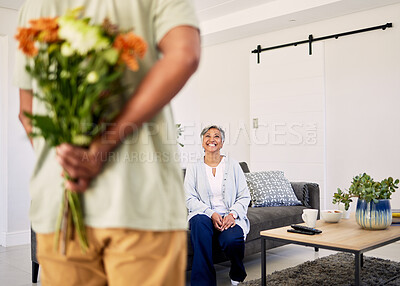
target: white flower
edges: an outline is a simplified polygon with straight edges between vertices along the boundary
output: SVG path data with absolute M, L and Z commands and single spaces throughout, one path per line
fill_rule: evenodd
M 99 26 L 91 26 L 84 20 L 76 19 L 72 17 L 65 16 L 59 18 L 59 37 L 67 41 L 72 49 L 81 55 L 85 55 L 89 52 L 93 50 L 98 51 L 108 48 L 111 44 L 108 38 L 102 36 L 101 29 Z
M 70 72 L 65 70 L 62 70 L 60 74 L 60 77 L 65 79 L 70 78 Z
M 99 77 L 96 71 L 91 71 L 87 76 L 86 78 L 87 82 L 92 84 L 97 82 L 99 79 Z
M 73 55 L 74 53 L 74 51 L 69 44 L 70 43 L 64 42 L 61 46 L 61 54 L 65 57 L 69 57 Z

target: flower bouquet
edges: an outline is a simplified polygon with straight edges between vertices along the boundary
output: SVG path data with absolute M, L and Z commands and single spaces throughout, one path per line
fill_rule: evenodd
M 83 147 L 88 147 L 94 138 L 99 135 L 105 130 L 105 126 L 117 115 L 121 107 L 123 86 L 119 83 L 126 66 L 136 72 L 139 68 L 137 58 L 142 58 L 146 51 L 146 43 L 139 37 L 131 32 L 122 32 L 106 18 L 102 25 L 92 24 L 90 18 L 81 18 L 82 8 L 77 8 L 60 17 L 31 20 L 29 27 L 19 28 L 15 37 L 19 43 L 19 48 L 28 58 L 26 69 L 35 81 L 38 88 L 34 95 L 45 103 L 47 110 L 47 114 L 26 114 L 34 128 L 30 136 L 34 137 L 38 136 L 44 138 L 49 146 L 56 146 L 62 143 L 68 143 Z M 78 194 L 64 188 L 64 195 L 56 225 L 55 246 L 58 250 L 61 234 L 61 252 L 65 254 L 67 241 L 76 230 L 82 250 L 86 250 L 88 246 L 80 198 Z M 64 170 L 64 180 L 72 179 Z

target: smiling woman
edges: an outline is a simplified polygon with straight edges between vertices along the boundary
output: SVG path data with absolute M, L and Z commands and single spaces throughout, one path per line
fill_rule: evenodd
M 237 285 L 239 281 L 243 281 L 247 275 L 243 264 L 244 248 L 244 241 L 249 229 L 249 221 L 247 217 L 247 208 L 249 204 L 250 198 L 245 177 L 237 161 L 222 155 L 220 150 L 223 146 L 225 138 L 225 131 L 214 124 L 203 129 L 201 133 L 202 145 L 205 153 L 203 159 L 188 167 L 185 178 L 186 203 L 189 213 L 190 234 L 194 252 L 191 279 L 191 285 L 216 285 L 216 279 L 212 256 L 213 250 L 213 240 L 217 240 L 222 249 L 231 262 L 231 270 L 229 274 L 233 285 Z
M 218 165 L 222 159 L 222 156 L 220 155 L 220 151 L 223 146 L 225 139 L 225 133 L 222 128 L 215 125 L 210 125 L 212 126 L 205 127 L 201 133 L 202 141 L 202 146 L 205 151 L 205 163 L 213 167 L 216 163 Z

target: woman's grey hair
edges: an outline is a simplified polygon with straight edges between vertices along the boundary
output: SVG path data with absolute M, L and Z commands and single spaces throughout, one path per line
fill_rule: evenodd
M 226 141 L 225 140 L 225 131 L 220 127 L 216 125 L 211 125 L 206 127 L 202 130 L 202 131 L 200 135 L 200 136 L 203 140 L 203 136 L 211 129 L 216 129 L 220 131 L 221 135 L 222 142 Z

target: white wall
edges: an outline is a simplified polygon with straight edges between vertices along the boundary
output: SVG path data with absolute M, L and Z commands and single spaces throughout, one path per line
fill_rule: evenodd
M 7 95 L 6 97 L 7 89 L 7 74 L 8 70 L 7 63 L 8 49 L 8 45 L 7 36 L 1 34 L 0 39 L 0 245 L 4 245 L 6 229 L 7 227 L 7 169 L 6 138 L 6 131 L 7 117 L 6 113 L 7 109 Z
M 17 11 L 9 9 L 0 8 L 0 14 L 1 56 L 1 84 L 0 97 L 1 103 L 0 116 L 1 120 L 0 155 L 0 171 L 1 175 L 0 188 L 0 245 L 7 246 L 21 244 L 29 242 L 29 224 L 28 214 L 30 202 L 28 190 L 28 184 L 33 163 L 33 155 L 30 146 L 23 129 L 18 119 L 19 105 L 19 97 L 17 88 L 12 84 L 13 78 L 14 62 L 14 58 L 16 47 L 16 43 L 13 37 L 16 32 L 17 24 Z
M 392 22 L 394 27 L 385 31 L 374 31 L 325 41 L 325 84 L 326 104 L 325 108 L 326 140 L 324 146 L 325 189 L 322 190 L 322 207 L 331 207 L 332 194 L 338 187 L 347 188 L 353 176 L 365 171 L 378 180 L 388 176 L 400 178 L 400 152 L 399 148 L 400 136 L 400 113 L 397 108 L 400 104 L 400 31 L 400 4 L 384 7 L 293 28 L 246 38 L 217 45 L 204 47 L 202 61 L 198 74 L 180 97 L 174 103 L 177 119 L 193 117 L 201 123 L 214 121 L 233 123 L 237 124 L 238 120 L 247 122 L 246 127 L 249 132 L 249 123 L 251 119 L 249 115 L 249 53 L 259 44 L 265 47 L 306 39 L 310 33 L 317 37 L 349 31 Z M 250 160 L 249 143 L 243 140 L 226 148 L 234 158 L 250 162 L 250 169 L 253 164 Z M 392 207 L 400 208 L 400 190 L 393 196 Z M 191 101 L 185 103 L 182 97 L 190 95 Z M 253 55 L 254 62 L 257 56 Z
M 183 158 L 196 158 L 202 152 L 199 134 L 204 126 L 211 124 L 221 125 L 226 130 L 226 139 L 222 153 L 229 155 L 239 161 L 249 161 L 249 108 L 249 75 L 248 58 L 250 46 L 246 43 L 241 41 L 235 41 L 203 48 L 201 62 L 198 71 L 185 88 L 173 101 L 176 122 L 186 125 L 183 139 L 184 146 L 181 151 Z M 183 159 L 182 165 L 186 165 L 188 161 Z
M 393 28 L 386 31 L 370 32 L 326 43 L 326 101 L 327 111 L 326 115 L 327 129 L 327 196 L 330 196 L 337 187 L 346 188 L 350 185 L 352 176 L 365 172 L 371 175 L 375 180 L 380 180 L 389 176 L 400 178 L 400 114 L 399 110 L 400 98 L 400 5 L 395 5 L 369 12 L 356 14 L 352 17 L 343 17 L 335 23 L 339 29 L 354 28 L 359 23 L 366 26 L 393 22 Z M 400 208 L 400 192 L 393 194 L 392 207 Z

